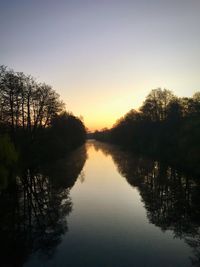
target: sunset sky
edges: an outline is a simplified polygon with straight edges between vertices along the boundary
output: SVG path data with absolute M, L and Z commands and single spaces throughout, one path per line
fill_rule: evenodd
M 71 111 L 78 116 L 83 115 L 86 126 L 91 130 L 112 126 L 116 119 L 120 117 L 132 108 L 138 108 L 150 90 L 158 87 L 170 89 L 178 96 L 192 96 L 194 92 L 200 91 L 200 0 L 61 0 L 0 0 L 0 63 L 8 66 L 16 71 L 22 71 L 35 77 L 39 81 L 48 83 L 57 91 L 66 104 L 66 109 Z

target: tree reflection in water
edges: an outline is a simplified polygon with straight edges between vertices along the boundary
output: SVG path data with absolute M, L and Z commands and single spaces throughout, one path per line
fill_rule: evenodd
M 116 146 L 111 145 L 98 142 L 93 142 L 94 147 L 97 151 L 100 150 L 106 155 L 110 155 L 112 158 L 119 172 L 128 182 L 132 186 L 137 187 L 139 191 L 146 210 L 149 221 L 159 227 L 164 231 L 168 230 L 172 230 L 175 238 L 179 238 L 184 239 L 187 244 L 193 248 L 193 256 L 191 259 L 192 265 L 196 266 L 200 266 L 200 187 L 200 183 L 190 175 L 186 175 L 175 169 L 159 161 L 153 161 L 120 149 Z
M 60 242 L 63 234 L 68 230 L 67 223 L 67 215 L 72 211 L 72 203 L 69 194 L 71 189 L 82 170 L 87 158 L 85 145 L 75 151 L 65 158 L 56 162 L 44 165 L 40 164 L 43 167 L 31 168 L 24 168 L 13 183 L 6 189 L 0 191 L 0 232 L 1 266 L 21 266 L 26 260 L 29 255 L 34 252 L 39 251 L 42 256 L 48 257 L 52 256 L 56 247 Z

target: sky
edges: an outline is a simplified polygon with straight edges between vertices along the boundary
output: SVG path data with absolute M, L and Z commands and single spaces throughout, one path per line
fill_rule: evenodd
M 170 89 L 178 96 L 192 96 L 196 91 L 200 91 L 200 0 L 53 0 L 0 0 L 0 65 L 6 65 L 16 71 L 22 71 L 33 76 L 39 81 L 49 84 L 60 94 L 61 98 L 66 104 L 67 111 L 71 111 L 78 116 L 83 116 L 86 127 L 91 130 L 99 129 L 112 126 L 117 119 L 133 108 L 138 109 L 151 89 L 160 87 Z

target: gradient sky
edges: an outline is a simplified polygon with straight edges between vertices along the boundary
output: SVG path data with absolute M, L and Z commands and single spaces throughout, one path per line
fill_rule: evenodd
M 76 116 L 83 115 L 86 126 L 90 129 L 100 129 L 104 127 L 109 127 L 120 117 L 132 108 L 138 108 L 142 103 L 145 97 L 151 89 L 159 87 L 170 89 L 178 96 L 191 96 L 195 92 L 200 90 L 200 0 L 64 0 L 0 0 L 0 64 L 4 64 L 17 71 L 22 71 L 35 77 L 40 81 L 52 85 L 66 103 L 66 109 L 72 111 Z

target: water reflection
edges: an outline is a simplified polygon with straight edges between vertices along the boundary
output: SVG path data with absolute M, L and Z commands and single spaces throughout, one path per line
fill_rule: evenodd
M 200 188 L 200 184 L 193 178 L 178 171 L 162 162 L 149 160 L 136 156 L 129 152 L 121 150 L 115 146 L 96 142 L 91 143 L 97 151 L 101 150 L 105 156 L 111 156 L 119 172 L 128 182 L 132 186 L 138 188 L 144 204 L 149 222 L 159 227 L 164 231 L 173 229 L 174 237 L 184 239 L 187 244 L 193 248 L 193 255 L 191 258 L 192 265 L 196 266 L 200 266 Z
M 160 162 L 139 157 L 112 145 L 92 141 L 76 151 L 66 158 L 50 164 L 39 164 L 30 168 L 23 168 L 18 175 L 16 182 L 11 184 L 8 188 L 0 191 L 0 240 L 1 266 L 20 266 L 34 267 L 47 266 L 92 267 L 111 266 L 115 267 L 144 266 L 175 266 L 200 266 L 200 198 L 199 194 L 200 186 L 193 178 L 178 171 Z M 86 163 L 87 153 L 89 158 Z
M 66 158 L 50 164 L 39 163 L 37 167 L 26 168 L 22 168 L 15 180 L 5 189 L 0 191 L 0 240 L 1 262 L 1 266 L 22 266 L 30 254 L 38 251 L 42 257 L 48 258 L 52 257 L 57 246 L 61 241 L 63 235 L 68 229 L 67 220 L 67 216 L 72 210 L 72 203 L 69 192 L 82 170 L 86 160 L 86 151 L 85 147 L 81 147 Z M 82 173 L 81 177 L 84 177 Z

